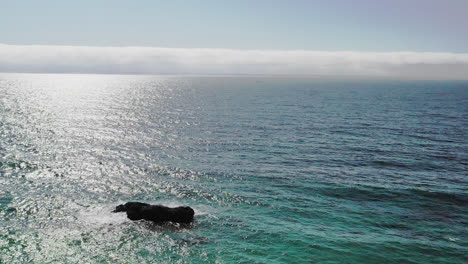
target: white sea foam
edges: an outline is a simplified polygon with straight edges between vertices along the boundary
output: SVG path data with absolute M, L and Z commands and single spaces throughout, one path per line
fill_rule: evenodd
M 83 210 L 78 212 L 78 219 L 86 223 L 98 225 L 120 224 L 132 221 L 127 218 L 126 214 L 122 213 L 111 213 L 115 208 L 116 204 L 106 204 L 101 206 L 92 206 Z

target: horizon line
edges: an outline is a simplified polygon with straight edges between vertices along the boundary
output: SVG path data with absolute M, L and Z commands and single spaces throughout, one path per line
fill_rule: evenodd
M 43 73 L 99 73 L 103 74 L 200 75 L 228 75 L 299 76 L 324 76 L 328 77 L 339 76 L 358 78 L 401 79 L 431 79 L 468 80 L 468 53 L 395 51 L 389 52 L 341 51 L 252 49 L 204 48 L 178 48 L 131 46 L 122 47 L 114 46 L 81 46 L 59 45 L 13 45 L 0 43 L 0 72 Z

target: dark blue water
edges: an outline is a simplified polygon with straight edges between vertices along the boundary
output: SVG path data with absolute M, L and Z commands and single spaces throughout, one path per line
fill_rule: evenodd
M 468 139 L 468 82 L 406 81 L 332 81 L 295 78 L 80 75 L 0 74 L 0 263 L 396 263 L 462 263 L 468 261 Z M 123 214 L 109 213 L 115 205 L 131 200 L 170 205 L 189 205 L 196 210 L 195 223 L 188 228 L 170 224 L 159 226 L 145 222 L 132 222 Z

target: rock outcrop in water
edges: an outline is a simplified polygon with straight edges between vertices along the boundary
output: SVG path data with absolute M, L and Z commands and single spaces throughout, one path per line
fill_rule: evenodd
M 189 207 L 178 207 L 172 208 L 160 205 L 152 205 L 144 203 L 138 202 L 129 202 L 120 205 L 119 204 L 113 212 L 126 212 L 129 219 L 134 220 L 140 220 L 142 219 L 155 222 L 156 223 L 170 222 L 181 223 L 189 223 L 193 221 L 194 215 L 194 210 Z

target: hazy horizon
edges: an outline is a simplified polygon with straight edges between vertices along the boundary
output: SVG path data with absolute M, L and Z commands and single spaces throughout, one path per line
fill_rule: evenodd
M 12 45 L 0 44 L 0 72 L 49 73 L 87 73 L 110 74 L 152 74 L 197 75 L 251 75 L 274 76 L 345 77 L 353 78 L 418 79 L 464 80 L 468 79 L 468 53 L 430 52 L 375 52 L 296 50 L 257 50 L 193 48 L 126 47 L 59 46 L 55 45 Z
M 263 0 L 216 1 L 212 0 L 158 1 L 141 0 L 133 1 L 113 0 L 68 2 L 53 0 L 36 1 L 19 0 L 3 2 L 0 11 L 0 72 L 71 73 L 214 75 L 278 75 L 400 79 L 468 79 L 468 17 L 466 13 L 468 2 L 463 0 L 419 0 L 341 1 L 293 0 L 289 1 Z

